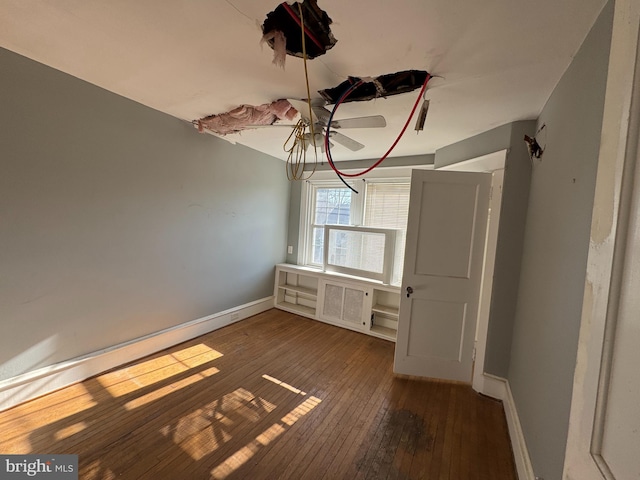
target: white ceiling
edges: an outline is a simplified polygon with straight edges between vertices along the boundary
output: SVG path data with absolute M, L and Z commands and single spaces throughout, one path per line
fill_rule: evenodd
M 605 0 L 466 0 L 318 0 L 318 4 L 333 20 L 332 31 L 338 42 L 328 53 L 309 62 L 312 96 L 318 90 L 337 86 L 348 76 L 374 76 L 417 68 L 445 78 L 433 78 L 426 95 L 431 103 L 424 133 L 416 134 L 413 122 L 391 156 L 433 153 L 436 149 L 511 121 L 536 118 L 603 7 Z M 258 105 L 282 98 L 306 98 L 302 59 L 288 56 L 285 71 L 272 65 L 272 49 L 260 46 L 261 26 L 267 13 L 276 8 L 278 1 L 254 0 L 0 0 L 0 46 L 186 121 L 224 112 L 243 104 Z M 335 118 L 380 114 L 385 115 L 388 126 L 383 129 L 351 129 L 341 131 L 367 146 L 356 153 L 337 145 L 332 149 L 334 160 L 377 158 L 387 150 L 401 129 L 419 90 L 409 93 L 367 102 L 344 103 Z M 289 132 L 285 128 L 249 130 L 226 138 L 282 159 L 287 158 L 281 147 Z

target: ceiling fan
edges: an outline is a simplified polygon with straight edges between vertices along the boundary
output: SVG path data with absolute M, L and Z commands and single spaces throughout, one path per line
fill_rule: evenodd
M 326 130 L 329 125 L 329 119 L 331 115 L 331 111 L 325 108 L 326 102 L 322 99 L 311 99 L 311 114 L 309 111 L 309 106 L 306 100 L 287 99 L 300 114 L 302 120 L 311 130 L 303 134 L 301 138 L 305 150 L 310 146 L 320 147 L 324 150 Z M 329 138 L 343 146 L 353 151 L 357 151 L 365 147 L 364 145 L 335 130 L 346 128 L 381 128 L 386 126 L 386 119 L 381 115 L 332 120 L 330 125 Z M 331 142 L 329 146 L 334 146 Z

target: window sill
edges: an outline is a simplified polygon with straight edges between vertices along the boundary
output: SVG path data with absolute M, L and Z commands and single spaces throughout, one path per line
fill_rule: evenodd
M 369 278 L 336 272 L 326 271 L 321 268 L 300 265 L 296 264 L 283 263 L 276 265 L 278 267 L 289 268 L 301 271 L 305 271 L 329 278 L 337 278 L 355 281 L 373 286 L 381 286 L 389 289 L 393 291 L 400 291 L 400 285 L 396 284 L 386 284 L 381 281 L 375 280 Z

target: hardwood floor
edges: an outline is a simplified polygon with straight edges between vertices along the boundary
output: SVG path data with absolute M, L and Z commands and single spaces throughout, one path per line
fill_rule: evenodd
M 0 453 L 78 453 L 81 479 L 254 479 L 395 479 L 501 480 L 517 478 L 501 403 L 474 393 L 468 385 L 397 378 L 392 373 L 394 344 L 274 309 L 91 379 L 0 413 Z

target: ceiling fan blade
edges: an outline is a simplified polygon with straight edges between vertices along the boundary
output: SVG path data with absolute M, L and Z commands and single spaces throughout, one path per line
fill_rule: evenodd
M 347 148 L 352 151 L 357 151 L 365 147 L 364 145 L 338 132 L 332 131 L 330 134 L 330 138 L 336 142 Z
M 318 120 L 321 124 L 326 126 L 328 122 L 329 118 L 332 112 L 326 108 L 322 105 L 315 105 L 314 106 L 312 102 L 312 109 Z
M 291 129 L 295 127 L 296 126 L 295 124 L 273 123 L 274 124 L 262 125 L 257 124 L 253 125 L 248 125 L 244 128 L 251 129 L 269 128 L 280 127 L 285 127 Z
M 376 116 L 371 116 L 350 118 L 337 120 L 332 121 L 331 128 L 381 128 L 386 126 L 386 122 L 385 118 L 381 115 L 374 115 Z
M 292 106 L 298 111 L 302 119 L 307 123 L 318 123 L 318 118 L 312 107 L 311 114 L 311 118 L 309 118 L 309 106 L 306 99 L 297 100 L 299 99 L 287 99 Z
M 321 145 L 320 143 L 321 153 L 324 153 L 326 150 L 324 141 Z M 329 142 L 330 149 L 331 148 L 335 147 L 333 146 L 335 145 L 331 142 Z

